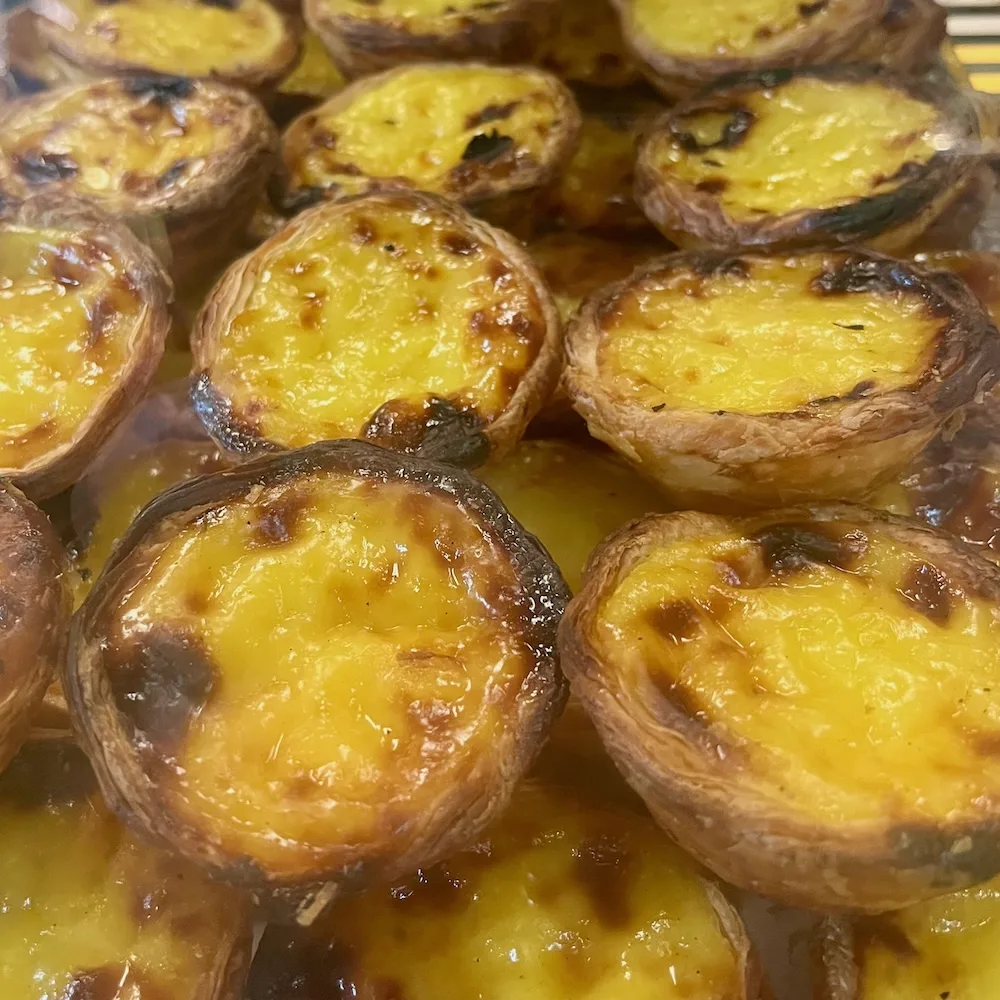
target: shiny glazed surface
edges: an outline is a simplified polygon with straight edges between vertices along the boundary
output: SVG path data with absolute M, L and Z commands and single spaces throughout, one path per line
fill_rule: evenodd
M 798 77 L 775 87 L 742 94 L 734 111 L 701 111 L 676 119 L 677 130 L 693 137 L 695 148 L 664 131 L 652 143 L 652 164 L 666 177 L 712 194 L 729 218 L 752 221 L 761 214 L 781 215 L 803 210 L 826 209 L 896 190 L 905 182 L 904 166 L 927 164 L 947 137 L 937 137 L 939 110 L 900 91 L 873 81 L 853 82 Z M 724 129 L 732 128 L 741 111 L 753 117 L 737 141 L 724 141 Z
M 578 792 L 528 781 L 518 789 L 511 807 L 481 842 L 391 888 L 373 891 L 334 908 L 331 918 L 311 929 L 297 944 L 277 927 L 266 934 L 248 992 L 248 1000 L 284 1000 L 299 983 L 308 1000 L 333 1000 L 339 982 L 348 996 L 404 996 L 412 1000 L 514 1000 L 569 996 L 631 1000 L 716 1000 L 743 995 L 738 955 L 726 936 L 693 864 L 642 814 L 599 804 Z
M 59 0 L 52 19 L 72 33 L 73 50 L 93 59 L 106 61 L 117 60 L 170 75 L 204 77 L 237 72 L 249 65 L 269 62 L 287 43 L 281 15 L 269 4 L 260 0 L 208 3 L 197 0 L 120 0 L 110 4 L 95 0 Z
M 601 603 L 596 639 L 626 688 L 633 691 L 653 717 L 677 708 L 717 747 L 719 766 L 732 769 L 771 810 L 829 824 L 980 816 L 1000 791 L 1000 774 L 994 750 L 1000 729 L 1000 631 L 993 604 L 965 590 L 917 551 L 873 532 L 846 524 L 770 523 L 762 517 L 748 536 L 735 531 L 656 545 Z
M 0 381 L 0 467 L 20 468 L 74 438 L 80 426 L 113 388 L 129 360 L 129 341 L 141 317 L 142 302 L 123 265 L 104 245 L 97 244 L 81 233 L 7 225 L 0 232 L 0 351 L 7 360 Z
M 557 564 L 571 589 L 577 590 L 588 557 L 599 542 L 608 534 L 630 520 L 646 513 L 663 509 L 665 502 L 654 488 L 613 455 L 560 440 L 523 440 L 513 453 L 478 470 L 477 476 L 495 490 L 516 519 L 542 542 Z
M 278 88 L 279 94 L 307 95 L 323 101 L 344 87 L 345 81 L 343 76 L 334 64 L 318 36 L 313 31 L 307 31 L 303 34 L 301 55 L 295 66 L 281 82 Z
M 398 22 L 410 32 L 459 30 L 469 19 L 490 20 L 495 19 L 494 5 L 478 0 L 380 0 L 375 5 L 364 0 L 324 0 L 324 6 L 330 15 L 356 19 Z
M 461 229 L 451 217 L 402 204 L 374 215 L 361 203 L 345 213 L 330 213 L 307 228 L 290 226 L 258 252 L 259 265 L 241 307 L 224 328 L 207 367 L 213 383 L 242 412 L 253 399 L 262 402 L 256 422 L 264 438 L 292 447 L 319 440 L 358 436 L 374 412 L 390 400 L 418 404 L 431 395 L 447 399 L 464 412 L 472 410 L 487 424 L 503 411 L 540 348 L 546 327 L 541 305 L 532 284 L 500 252 Z
M 742 270 L 721 269 L 705 277 L 686 268 L 653 274 L 628 287 L 604 313 L 599 363 L 618 395 L 643 406 L 712 411 L 724 410 L 759 414 L 792 411 L 814 400 L 843 396 L 864 383 L 868 392 L 907 386 L 928 363 L 934 339 L 947 322 L 934 314 L 920 293 L 904 294 L 897 289 L 823 293 L 814 282 L 836 269 L 842 256 L 817 253 L 784 258 L 741 257 Z
M 134 839 L 104 806 L 83 754 L 66 740 L 29 743 L 0 778 L 0 981 L 9 1000 L 190 1000 L 213 997 L 241 926 L 241 904 L 227 889 L 211 883 L 199 872 Z
M 639 72 L 625 44 L 619 20 L 609 0 L 557 0 L 557 19 L 555 27 L 546 40 L 540 63 L 568 81 L 603 87 L 624 87 L 639 80 Z
M 246 500 L 219 505 L 182 530 L 163 525 L 163 545 L 139 560 L 144 567 L 133 589 L 115 589 L 108 623 L 115 649 L 132 650 L 127 663 L 108 667 L 120 711 L 131 712 L 128 692 L 163 683 L 141 663 L 173 662 L 183 714 L 150 712 L 137 720 L 172 773 L 159 792 L 181 819 L 213 833 L 228 849 L 289 873 L 313 871 L 335 847 L 382 841 L 389 826 L 433 810 L 485 753 L 510 715 L 512 701 L 535 662 L 523 634 L 524 594 L 509 556 L 492 529 L 455 499 L 416 483 L 379 484 L 329 472 L 253 491 Z
M 153 89 L 133 94 L 122 81 L 107 81 L 40 94 L 7 114 L 0 129 L 0 183 L 7 192 L 22 195 L 51 190 L 95 200 L 113 212 L 128 212 L 143 204 L 175 197 L 181 188 L 208 181 L 209 158 L 239 143 L 244 135 L 236 120 L 237 107 L 214 94 L 210 102 L 201 91 L 181 82 L 164 93 Z
M 543 159 L 548 134 L 558 120 L 559 111 L 544 75 L 530 69 L 512 70 L 474 65 L 415 66 L 387 77 L 382 83 L 358 94 L 348 106 L 329 110 L 324 106 L 298 120 L 286 136 L 282 155 L 293 188 L 314 186 L 324 188 L 334 185 L 347 194 L 367 189 L 371 177 L 389 179 L 435 193 L 448 194 L 457 188 L 455 169 L 467 171 L 470 166 L 489 168 L 489 161 L 471 165 L 463 156 L 476 135 L 490 136 L 494 131 L 513 141 L 504 163 L 537 163 Z M 510 174 L 511 166 L 506 165 L 498 180 Z

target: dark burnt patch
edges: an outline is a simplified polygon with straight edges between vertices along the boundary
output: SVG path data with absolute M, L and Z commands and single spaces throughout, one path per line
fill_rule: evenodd
M 299 311 L 299 325 L 306 330 L 318 330 L 322 324 L 323 309 L 327 298 L 326 291 L 311 291 L 304 294 L 305 301 Z
M 235 10 L 239 8 L 240 4 L 240 0 L 197 0 L 204 5 L 229 10 Z
M 692 601 L 681 599 L 660 603 L 646 612 L 645 617 L 648 624 L 656 633 L 674 645 L 679 645 L 692 641 L 701 633 L 701 615 L 697 606 Z
M 328 931 L 324 932 L 322 919 L 314 928 L 308 930 L 271 924 L 264 933 L 252 964 L 245 992 L 246 1000 L 345 1000 L 356 995 L 357 960 L 347 945 L 334 941 Z
M 942 627 L 947 625 L 951 615 L 952 605 L 948 578 L 938 568 L 927 562 L 921 561 L 912 565 L 907 571 L 897 591 L 904 602 L 935 624 Z
M 718 178 L 710 178 L 699 182 L 695 184 L 695 190 L 702 193 L 713 195 L 718 195 L 725 191 L 729 185 L 728 179 L 720 177 Z
M 815 0 L 815 2 L 799 4 L 799 12 L 802 17 L 807 18 L 814 16 L 824 10 L 829 5 L 829 0 Z
M 366 217 L 359 217 L 356 221 L 351 236 L 351 241 L 356 245 L 360 246 L 372 244 L 375 240 L 377 236 L 377 230 L 373 221 Z
M 897 959 L 908 961 L 919 957 L 919 951 L 913 944 L 891 914 L 876 915 L 861 915 L 855 919 L 854 930 L 859 951 L 863 951 L 874 944 L 892 953 Z
M 135 76 L 122 78 L 121 85 L 123 91 L 134 96 L 147 99 L 162 107 L 176 101 L 185 99 L 191 95 L 194 84 L 190 79 L 167 76 Z
M 420 869 L 408 880 L 393 886 L 390 890 L 391 897 L 396 907 L 406 912 L 443 913 L 461 911 L 471 902 L 472 894 L 466 880 L 451 870 L 447 862 L 424 869 Z
M 627 927 L 631 915 L 629 901 L 633 870 L 631 854 L 623 840 L 603 835 L 584 840 L 578 848 L 574 850 L 573 878 L 583 889 L 600 924 L 609 929 Z
M 814 565 L 825 565 L 848 573 L 868 549 L 868 537 L 858 529 L 841 534 L 833 526 L 790 522 L 768 525 L 751 536 L 761 549 L 764 567 L 771 576 L 779 579 L 807 570 Z
M 488 104 L 478 111 L 466 117 L 464 125 L 465 129 L 474 129 L 489 123 L 507 118 L 521 102 L 517 99 L 503 104 Z
M 75 178 L 79 170 L 78 164 L 70 155 L 38 150 L 28 150 L 14 156 L 14 168 L 30 185 L 37 185 Z
M 489 163 L 501 157 L 514 148 L 514 138 L 501 134 L 494 128 L 488 133 L 478 133 L 471 138 L 463 151 L 460 159 L 464 162 Z
M 256 513 L 248 545 L 253 548 L 266 548 L 284 545 L 294 538 L 301 516 L 307 505 L 307 499 L 301 492 L 289 489 L 259 509 Z
M 175 752 L 182 743 L 190 722 L 197 717 L 208 702 L 216 683 L 216 670 L 208 654 L 193 637 L 176 633 L 164 628 L 154 628 L 131 646 L 119 662 L 111 664 L 108 673 L 112 695 L 117 709 L 134 730 L 131 738 L 145 740 L 156 749 L 168 754 Z
M 391 400 L 379 407 L 366 424 L 361 435 L 363 439 L 382 447 L 465 466 L 479 465 L 489 457 L 489 442 L 483 430 L 483 422 L 474 409 L 461 407 L 449 400 L 434 396 L 419 402 L 404 400 Z
M 95 969 L 76 973 L 58 1000 L 119 1000 L 121 983 L 128 974 L 128 967 L 108 965 Z
M 507 287 L 511 282 L 513 278 L 513 273 L 507 262 L 498 257 L 492 257 L 487 263 L 486 268 L 488 277 L 498 290 Z
M 81 252 L 76 245 L 67 244 L 59 247 L 48 262 L 51 272 L 57 283 L 70 288 L 76 288 L 86 285 L 93 273 L 93 267 L 96 262 L 86 251 Z
M 874 259 L 856 254 L 848 254 L 838 265 L 826 270 L 811 281 L 810 288 L 813 293 L 822 296 L 835 296 L 853 293 L 892 294 L 902 291 L 924 292 L 924 285 L 920 278 L 904 263 L 886 259 Z
M 26 743 L 0 777 L 0 800 L 24 810 L 52 809 L 85 801 L 97 792 L 96 778 L 84 753 L 70 739 L 62 740 L 42 740 Z
M 752 111 L 742 106 L 728 108 L 719 108 L 719 112 L 731 116 L 722 128 L 718 140 L 708 143 L 701 143 L 693 133 L 683 128 L 684 116 L 679 116 L 670 122 L 669 128 L 674 141 L 687 152 L 699 153 L 714 149 L 729 149 L 736 148 L 744 142 L 756 121 L 756 117 Z M 699 112 L 694 112 L 696 117 Z
M 985 882 L 1000 872 L 1000 824 L 988 821 L 964 829 L 943 830 L 931 824 L 909 823 L 896 825 L 887 833 L 894 864 L 898 869 L 924 869 L 935 872 L 933 885 L 946 893 L 966 884 Z
M 924 165 L 910 160 L 902 164 L 895 173 L 891 175 L 875 174 L 870 181 L 873 188 L 886 184 L 902 185 L 920 177 L 926 169 Z
M 441 237 L 440 244 L 447 252 L 459 256 L 467 257 L 477 255 L 481 249 L 481 245 L 478 241 L 467 235 L 456 231 L 451 231 L 446 233 Z

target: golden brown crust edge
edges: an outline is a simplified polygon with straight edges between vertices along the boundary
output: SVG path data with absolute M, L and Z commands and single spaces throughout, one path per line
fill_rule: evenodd
M 3 567 L 0 576 L 0 605 L 3 615 L 3 630 L 0 634 L 0 663 L 4 664 L 0 682 L 0 771 L 10 761 L 28 735 L 33 713 L 42 701 L 64 652 L 71 611 L 70 574 L 69 562 L 61 541 L 45 515 L 18 490 L 7 482 L 0 481 L 0 536 L 3 540 Z
M 470 16 L 455 17 L 451 30 L 439 34 L 417 33 L 410 29 L 403 19 L 387 20 L 357 18 L 329 11 L 324 0 L 304 0 L 304 14 L 307 22 L 323 43 L 337 67 L 349 78 L 356 78 L 414 62 L 453 61 L 478 61 L 508 63 L 525 61 L 537 47 L 554 20 L 555 6 L 553 0 L 506 0 L 488 12 L 488 19 L 478 20 Z
M 937 78 L 898 76 L 876 67 L 846 65 L 763 71 L 724 79 L 692 99 L 664 112 L 651 124 L 640 143 L 635 172 L 635 198 L 648 218 L 667 238 L 686 246 L 739 247 L 785 250 L 816 246 L 868 243 L 885 252 L 898 252 L 914 242 L 953 200 L 977 168 L 980 127 L 976 107 L 947 82 Z M 875 80 L 935 106 L 956 140 L 953 147 L 938 152 L 912 176 L 887 193 L 856 199 L 845 205 L 819 209 L 806 208 L 778 215 L 764 214 L 749 220 L 732 219 L 723 209 L 716 195 L 662 176 L 652 161 L 652 149 L 659 133 L 670 130 L 672 121 L 694 112 L 729 106 L 743 92 L 778 86 L 804 76 L 849 83 Z
M 145 508 L 116 547 L 105 568 L 73 622 L 63 681 L 74 725 L 110 807 L 136 832 L 181 854 L 221 880 L 250 891 L 273 919 L 310 924 L 336 896 L 377 882 L 386 882 L 437 861 L 477 836 L 506 805 L 517 781 L 533 763 L 565 701 L 567 690 L 555 653 L 556 626 L 570 593 L 546 550 L 512 518 L 495 494 L 468 473 L 438 463 L 419 461 L 354 440 L 320 443 L 190 481 L 165 492 Z M 117 710 L 102 660 L 99 624 L 124 564 L 164 518 L 194 518 L 209 506 L 245 495 L 250 489 L 329 471 L 357 475 L 379 481 L 405 480 L 420 487 L 441 489 L 462 500 L 475 514 L 489 521 L 496 529 L 522 583 L 541 598 L 529 627 L 538 662 L 517 693 L 514 717 L 491 748 L 491 757 L 478 760 L 461 782 L 446 790 L 426 813 L 436 821 L 410 825 L 393 840 L 391 855 L 338 848 L 344 859 L 304 877 L 287 878 L 227 849 L 215 837 L 172 815 L 160 796 L 158 784 L 142 767 Z
M 279 445 L 266 439 L 255 429 L 253 418 L 232 408 L 231 401 L 212 385 L 208 372 L 220 338 L 224 335 L 231 319 L 248 296 L 261 255 L 278 242 L 310 226 L 320 216 L 351 211 L 360 201 L 377 213 L 379 205 L 406 204 L 449 216 L 456 225 L 473 233 L 476 239 L 499 249 L 534 288 L 545 319 L 545 331 L 541 347 L 500 416 L 486 426 L 472 430 L 456 423 L 454 430 L 431 446 L 417 448 L 416 456 L 461 465 L 478 465 L 489 459 L 505 455 L 519 442 L 531 420 L 554 392 L 562 371 L 563 349 L 563 329 L 556 306 L 541 275 L 526 249 L 516 239 L 465 212 L 461 207 L 445 199 L 422 192 L 386 191 L 325 204 L 303 212 L 257 250 L 235 262 L 226 272 L 205 303 L 192 332 L 191 345 L 197 375 L 191 390 L 194 407 L 211 436 L 230 453 L 241 457 L 279 450 Z
M 957 819 L 948 825 L 921 822 L 854 825 L 840 829 L 823 828 L 790 815 L 777 816 L 762 802 L 740 802 L 732 785 L 712 777 L 712 757 L 692 740 L 688 717 L 673 704 L 657 721 L 656 753 L 651 752 L 632 697 L 600 662 L 592 637 L 601 602 L 648 553 L 664 543 L 712 532 L 732 523 L 729 519 L 693 511 L 650 516 L 628 524 L 604 541 L 589 559 L 582 588 L 567 607 L 559 629 L 559 656 L 573 694 L 589 713 L 610 756 L 664 830 L 682 847 L 726 882 L 791 906 L 832 911 L 885 912 L 987 880 L 1000 871 L 1000 819 L 974 824 Z M 854 504 L 833 503 L 773 512 L 774 521 L 808 511 L 812 518 L 870 526 L 893 539 L 925 551 L 941 570 L 972 591 L 992 601 L 1000 601 L 1000 568 L 946 534 L 906 518 Z
M 611 0 L 618 11 L 626 44 L 637 58 L 641 70 L 652 85 L 669 100 L 683 100 L 722 77 L 770 69 L 832 63 L 853 60 L 851 54 L 878 25 L 891 0 L 832 0 L 838 6 L 839 20 L 831 27 L 794 32 L 780 45 L 757 57 L 721 57 L 687 58 L 673 55 L 658 48 L 654 41 L 637 30 L 631 11 L 632 0 Z
M 171 284 L 155 255 L 122 224 L 108 218 L 89 205 L 78 201 L 43 195 L 0 208 L 0 224 L 91 230 L 119 253 L 137 289 L 143 308 L 131 346 L 131 357 L 118 382 L 80 425 L 71 441 L 61 445 L 21 469 L 0 469 L 0 477 L 8 478 L 33 500 L 45 499 L 64 490 L 77 480 L 107 437 L 140 400 L 153 380 L 161 358 L 170 325 L 169 306 L 173 296 Z
M 830 251 L 844 255 L 844 268 L 873 268 L 873 280 L 893 282 L 900 266 L 922 283 L 925 295 L 954 317 L 941 333 L 921 377 L 902 389 L 823 401 L 795 412 L 755 415 L 729 411 L 709 412 L 665 409 L 657 413 L 615 396 L 603 382 L 598 363 L 603 313 L 631 284 L 659 271 L 686 268 L 704 275 L 733 264 L 740 256 L 720 252 L 680 253 L 657 258 L 637 268 L 630 277 L 590 295 L 569 323 L 566 341 L 567 364 L 562 380 L 593 435 L 606 442 L 674 496 L 677 504 L 726 511 L 861 494 L 898 471 L 927 444 L 954 411 L 977 398 L 995 382 L 1000 369 L 1000 335 L 965 284 L 864 250 Z

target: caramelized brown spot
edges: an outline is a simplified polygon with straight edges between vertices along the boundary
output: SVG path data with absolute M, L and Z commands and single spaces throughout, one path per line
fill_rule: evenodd
M 376 229 L 374 224 L 370 219 L 364 218 L 359 218 L 356 223 L 352 237 L 352 241 L 357 245 L 367 245 L 373 243 L 376 237 Z
M 194 637 L 175 633 L 161 626 L 147 633 L 126 652 L 126 658 L 110 667 L 107 674 L 117 709 L 131 724 L 136 732 L 162 751 L 170 753 L 180 746 L 191 721 L 197 717 L 208 702 L 216 682 L 216 671 L 207 652 L 200 647 Z
M 96 779 L 85 754 L 68 739 L 30 742 L 24 746 L 0 776 L 0 800 L 26 810 L 57 807 L 85 801 L 97 791 Z
M 105 966 L 97 969 L 76 973 L 59 1000 L 119 1000 L 120 996 L 119 986 L 128 974 L 128 967 Z
M 271 924 L 264 933 L 251 968 L 245 992 L 246 1000 L 347 1000 L 358 995 L 356 981 L 357 963 L 353 954 L 344 944 L 334 941 L 329 933 L 324 933 L 321 920 L 311 931 Z
M 832 527 L 813 524 L 782 523 L 767 526 L 752 536 L 762 550 L 764 566 L 773 577 L 782 577 L 804 571 L 815 565 L 826 565 L 845 572 L 851 569 L 867 550 L 869 541 L 862 531 L 856 530 L 837 535 Z
M 460 256 L 472 256 L 480 252 L 480 244 L 470 237 L 458 232 L 453 231 L 442 235 L 441 244 L 444 249 L 453 254 Z
M 85 284 L 93 273 L 91 264 L 84 260 L 81 255 L 74 246 L 61 246 L 49 261 L 49 267 L 55 279 L 58 283 L 67 287 L 79 287 Z
M 108 290 L 100 295 L 93 305 L 88 308 L 89 332 L 87 343 L 90 348 L 97 345 L 102 339 L 114 326 L 117 313 L 117 307 L 114 294 Z
M 715 562 L 721 582 L 730 587 L 745 589 L 757 588 L 766 585 L 768 578 L 768 574 L 764 567 L 763 561 L 760 555 L 760 550 L 755 548 L 742 553 L 735 553 Z
M 801 3 L 799 6 L 799 11 L 802 16 L 808 18 L 820 12 L 828 6 L 829 0 L 815 0 L 815 2 L 807 3 Z
M 307 505 L 306 499 L 299 491 L 287 490 L 260 509 L 253 526 L 249 544 L 253 548 L 273 547 L 286 544 L 294 537 L 301 515 Z
M 578 849 L 574 850 L 573 877 L 583 888 L 600 923 L 610 929 L 626 927 L 630 918 L 629 895 L 631 876 L 632 859 L 625 843 L 607 836 L 601 836 L 584 840 Z
M 489 442 L 482 430 L 482 422 L 474 408 L 461 408 L 451 401 L 438 397 L 430 397 L 419 403 L 406 400 L 390 400 L 377 409 L 363 429 L 361 437 L 383 447 L 415 454 L 428 458 L 438 458 L 462 465 L 478 465 L 489 455 Z
M 989 758 L 1000 756 L 1000 732 L 974 731 L 966 734 L 969 743 L 978 755 Z
M 447 862 L 424 869 L 420 869 L 407 881 L 393 886 L 390 891 L 393 900 L 398 906 L 407 910 L 418 910 L 444 912 L 451 912 L 462 908 L 470 901 L 466 881 L 449 870 Z
M 511 269 L 505 261 L 498 257 L 492 257 L 487 264 L 487 275 L 497 288 L 503 288 L 509 285 L 512 275 Z
M 305 294 L 306 301 L 299 309 L 299 322 L 302 329 L 317 330 L 321 325 L 323 309 L 326 299 L 326 293 L 321 291 L 312 291 Z
M 904 601 L 934 623 L 942 627 L 947 625 L 951 611 L 951 599 L 947 577 L 936 567 L 926 562 L 921 561 L 911 566 L 897 591 Z
M 712 195 L 716 195 L 725 191 L 728 186 L 728 180 L 724 178 L 709 178 L 695 184 L 695 189 L 700 192 Z
M 701 615 L 696 605 L 688 600 L 682 599 L 666 602 L 662 602 L 646 612 L 646 619 L 651 628 L 672 643 L 678 645 L 691 641 L 699 634 L 701 627 Z
M 507 118 L 519 104 L 520 100 L 514 100 L 502 105 L 494 104 L 487 105 L 477 112 L 467 116 L 464 126 L 467 129 L 473 129 L 485 124 Z

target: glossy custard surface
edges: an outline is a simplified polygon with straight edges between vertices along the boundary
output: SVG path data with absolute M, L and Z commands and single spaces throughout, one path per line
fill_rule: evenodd
M 349 995 L 376 996 L 391 983 L 398 994 L 417 1000 L 463 1000 L 471 996 L 502 1000 L 533 1000 L 570 995 L 598 1000 L 612 996 L 628 1000 L 671 1000 L 736 997 L 742 988 L 739 960 L 692 865 L 644 815 L 600 807 L 575 793 L 528 782 L 519 789 L 509 810 L 482 842 L 390 889 L 375 890 L 335 908 L 330 918 L 311 930 L 297 946 L 277 927 L 266 934 L 248 992 L 248 1000 L 279 1000 L 290 995 L 293 983 L 322 970 L 331 982 L 342 982 Z
M 609 0 L 557 0 L 557 25 L 548 38 L 541 62 L 566 80 L 603 87 L 624 87 L 639 80 L 639 72 L 624 42 L 620 22 Z
M 470 21 L 488 21 L 496 19 L 495 8 L 502 5 L 485 3 L 480 0 L 399 0 L 381 0 L 376 5 L 361 0 L 327 0 L 325 5 L 334 16 L 348 16 L 355 19 L 389 21 L 404 27 L 411 32 L 426 31 L 459 30 Z
M 0 350 L 6 360 L 0 379 L 0 468 L 22 468 L 49 451 L 72 440 L 80 426 L 114 386 L 129 360 L 129 339 L 142 314 L 142 302 L 121 262 L 108 248 L 81 233 L 7 225 L 0 232 Z
M 548 136 L 560 116 L 546 76 L 527 68 L 516 71 L 495 67 L 446 65 L 411 67 L 358 94 L 345 108 L 322 107 L 297 121 L 285 138 L 283 158 L 293 187 L 329 187 L 332 183 L 347 194 L 368 188 L 370 178 L 400 179 L 410 185 L 433 193 L 450 194 L 472 170 L 489 169 L 495 152 L 504 154 L 506 177 L 513 163 L 538 163 L 544 159 Z M 499 138 L 488 141 L 495 131 Z
M 489 422 L 502 412 L 539 349 L 546 329 L 540 301 L 530 282 L 500 252 L 459 227 L 452 217 L 404 205 L 374 214 L 362 204 L 345 213 L 328 213 L 320 225 L 292 226 L 262 248 L 252 285 L 240 311 L 229 321 L 208 368 L 213 383 L 242 410 L 252 399 L 264 402 L 255 420 L 264 437 L 290 447 L 318 440 L 358 436 L 377 409 L 391 400 L 415 405 L 434 395 Z
M 324 100 L 344 87 L 344 78 L 333 62 L 319 38 L 313 31 L 306 31 L 303 36 L 301 56 L 292 71 L 281 81 L 278 90 L 280 94 L 305 95 Z
M 452 498 L 412 483 L 384 484 L 331 473 L 253 491 L 248 499 L 220 505 L 180 531 L 165 526 L 166 541 L 131 592 L 117 591 L 108 627 L 120 635 L 120 648 L 147 650 L 109 672 L 120 710 L 131 714 L 163 757 L 176 760 L 179 768 L 162 789 L 173 810 L 212 831 L 231 849 L 290 872 L 315 870 L 332 845 L 377 842 L 395 815 L 405 820 L 448 794 L 509 718 L 512 701 L 535 662 L 525 639 L 521 602 L 527 601 L 512 564 L 492 529 Z M 187 712 L 143 717 L 143 706 L 132 709 L 129 692 L 158 681 L 140 666 L 143 656 L 175 662 Z
M 861 385 L 868 392 L 898 388 L 913 382 L 928 361 L 933 342 L 947 321 L 935 315 L 922 296 L 895 289 L 827 292 L 818 284 L 839 267 L 837 256 L 810 254 L 787 258 L 743 258 L 730 268 L 720 268 L 706 276 L 687 269 L 655 273 L 628 287 L 603 314 L 599 364 L 619 395 L 642 405 L 709 411 L 725 410 L 758 414 L 793 411 L 811 401 L 847 395 Z
M 975 817 L 1000 791 L 1000 771 L 993 751 L 1000 729 L 1000 629 L 993 604 L 964 589 L 917 550 L 845 523 L 760 522 L 746 534 L 733 532 L 660 544 L 636 565 L 602 603 L 597 626 L 598 642 L 620 673 L 620 683 L 637 693 L 654 718 L 659 706 L 676 705 L 717 743 L 722 767 L 741 767 L 771 808 L 782 808 L 824 823 L 885 822 L 893 817 Z
M 894 88 L 871 82 L 845 82 L 800 76 L 776 87 L 743 93 L 734 98 L 732 110 L 704 110 L 673 119 L 675 134 L 661 133 L 651 145 L 651 163 L 666 177 L 713 196 L 729 218 L 753 221 L 763 214 L 782 215 L 798 211 L 826 209 L 897 190 L 910 170 L 924 165 L 937 153 L 939 110 Z
M 133 839 L 106 809 L 82 753 L 65 740 L 30 743 L 0 777 L 0 979 L 10 1000 L 94 999 L 99 1000 L 185 1000 L 214 994 L 239 928 L 240 905 L 226 888 L 210 883 L 201 873 Z

